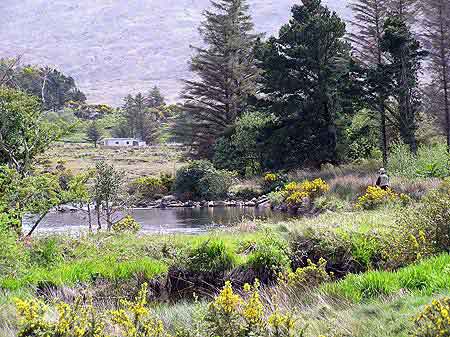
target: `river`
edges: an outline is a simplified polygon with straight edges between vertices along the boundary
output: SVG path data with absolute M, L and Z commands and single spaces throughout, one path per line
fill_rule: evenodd
M 225 226 L 230 226 L 238 223 L 244 219 L 270 219 L 274 221 L 286 220 L 289 216 L 283 213 L 274 212 L 267 208 L 239 207 L 213 207 L 209 208 L 197 208 L 137 209 L 130 210 L 129 214 L 142 225 L 141 233 L 181 233 L 192 234 L 201 233 L 216 227 Z M 36 234 L 63 233 L 75 234 L 80 232 L 87 231 L 88 227 L 87 212 L 78 211 L 76 212 L 51 212 L 44 218 L 35 232 Z M 24 222 L 24 232 L 28 230 L 33 220 L 32 218 L 26 218 Z

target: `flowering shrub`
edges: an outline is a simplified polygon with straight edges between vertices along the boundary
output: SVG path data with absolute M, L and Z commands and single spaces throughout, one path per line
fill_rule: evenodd
M 297 268 L 296 272 L 289 272 L 285 280 L 280 280 L 283 282 L 291 286 L 298 287 L 314 287 L 326 282 L 331 281 L 333 273 L 329 274 L 326 270 L 327 261 L 321 257 L 317 264 L 313 263 L 309 258 L 307 261 L 308 266 L 301 268 Z
M 294 336 L 295 324 L 295 320 L 292 314 L 283 314 L 276 310 L 267 317 L 264 311 L 264 307 L 260 299 L 259 288 L 259 282 L 256 280 L 253 286 L 248 284 L 244 285 L 244 296 L 242 297 L 234 293 L 231 282 L 227 282 L 220 293 L 213 302 L 209 304 L 205 320 L 207 324 L 207 336 L 220 336 L 225 337 L 248 336 L 263 336 L 286 337 Z
M 153 317 L 147 305 L 147 284 L 144 282 L 134 303 L 124 300 L 121 301 L 122 309 L 111 311 L 112 323 L 119 327 L 124 337 L 164 337 L 169 336 L 165 329 L 162 321 Z
M 268 183 L 272 183 L 276 181 L 278 178 L 278 176 L 274 173 L 266 173 L 264 177 L 264 181 Z
M 369 210 L 369 209 L 373 209 L 383 204 L 394 201 L 398 199 L 398 195 L 389 188 L 385 190 L 377 186 L 369 186 L 366 191 L 366 192 L 363 196 L 359 197 L 356 206 L 358 208 Z
M 415 318 L 415 329 L 413 335 L 415 337 L 422 337 L 441 336 L 446 337 L 450 336 L 450 318 L 449 314 L 450 310 L 450 298 L 446 297 L 439 300 L 433 300 L 431 304 L 426 306 L 422 312 Z
M 113 231 L 118 232 L 130 232 L 134 233 L 138 232 L 141 228 L 141 225 L 131 216 L 129 215 L 120 221 L 115 223 L 112 227 Z
M 312 181 L 306 180 L 301 183 L 293 182 L 289 183 L 285 185 L 284 190 L 287 195 L 286 200 L 287 204 L 292 207 L 296 207 L 301 206 L 305 199 L 313 200 L 323 195 L 330 190 L 330 187 L 323 179 L 319 178 Z
M 271 173 L 271 172 L 265 174 L 263 180 L 264 180 L 263 185 L 263 190 L 265 194 L 275 191 L 281 190 L 287 181 L 287 175 L 282 173 Z
M 49 319 L 48 309 L 41 301 L 33 300 L 17 300 L 16 304 L 19 317 L 19 337 L 167 337 L 171 336 L 161 320 L 156 318 L 152 313 L 147 302 L 147 284 L 143 284 L 134 302 L 122 300 L 118 309 L 103 313 L 99 313 L 92 304 L 91 300 L 86 304 L 82 303 L 81 299 L 77 299 L 72 305 L 63 302 L 57 303 L 57 319 Z M 231 283 L 227 282 L 220 293 L 208 306 L 204 314 L 195 319 L 198 324 L 196 336 L 246 337 L 255 336 L 280 337 L 290 337 L 295 335 L 296 322 L 292 313 L 282 314 L 278 309 L 271 313 L 265 311 L 259 292 L 259 282 L 255 281 L 253 286 L 248 284 L 244 285 L 242 296 L 234 292 Z M 176 337 L 193 336 L 191 330 L 177 332 Z
M 37 336 L 54 337 L 108 337 L 105 331 L 106 323 L 104 315 L 98 313 L 92 304 L 91 299 L 87 305 L 82 304 L 81 298 L 77 298 L 73 306 L 63 302 L 58 303 L 56 306 L 58 316 L 56 320 L 51 321 L 46 318 L 46 314 L 48 309 L 43 302 L 36 300 L 16 300 L 16 305 L 19 318 L 20 329 L 17 337 L 33 337 Z

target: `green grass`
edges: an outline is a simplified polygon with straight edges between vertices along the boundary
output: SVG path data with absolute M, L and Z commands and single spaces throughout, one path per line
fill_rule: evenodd
M 21 278 L 6 278 L 0 281 L 0 287 L 4 289 L 15 290 L 30 286 L 41 284 L 51 284 L 56 286 L 69 285 L 74 285 L 78 283 L 89 283 L 98 278 L 114 281 L 130 279 L 134 275 L 141 274 L 150 279 L 166 273 L 168 268 L 164 262 L 144 257 L 139 259 L 127 261 L 119 261 L 111 256 L 110 258 L 86 259 L 62 263 L 53 268 L 48 269 L 44 268 L 33 268 Z
M 425 295 L 431 295 L 438 292 L 450 290 L 450 254 L 443 254 L 423 261 L 417 264 L 411 265 L 394 272 L 384 271 L 373 271 L 357 275 L 349 275 L 344 280 L 331 284 L 325 285 L 324 289 L 326 293 L 336 296 L 341 296 L 357 303 L 381 297 L 395 294 L 405 290 L 414 294 Z

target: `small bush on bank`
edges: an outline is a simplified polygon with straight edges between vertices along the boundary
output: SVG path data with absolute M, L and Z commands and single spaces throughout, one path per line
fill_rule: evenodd
M 208 161 L 200 160 L 202 161 L 194 161 L 178 170 L 174 184 L 174 191 L 180 196 L 185 199 L 199 199 L 214 200 L 226 197 L 229 190 L 233 182 L 233 175 L 231 172 L 217 169 Z
M 278 275 L 287 271 L 290 266 L 290 261 L 288 252 L 288 248 L 284 242 L 276 238 L 268 238 L 257 243 L 249 256 L 246 265 L 249 268 L 253 269 L 259 275 L 262 282 L 267 283 L 275 280 Z
M 263 192 L 267 194 L 268 193 L 277 191 L 281 190 L 288 181 L 288 178 L 286 174 L 280 173 L 275 173 L 269 172 L 264 175 L 263 180 Z
M 359 197 L 356 206 L 357 208 L 369 210 L 374 209 L 379 206 L 393 202 L 399 197 L 389 188 L 385 190 L 377 186 L 369 186 L 366 191 L 366 192 L 363 196 Z
M 36 240 L 31 246 L 29 252 L 30 262 L 35 265 L 45 267 L 49 267 L 54 266 L 59 263 L 63 261 L 63 255 L 58 241 L 54 238 L 45 238 L 47 239 Z
M 286 277 L 282 282 L 284 282 L 288 285 L 293 287 L 302 288 L 311 288 L 316 287 L 321 284 L 327 282 L 331 281 L 333 277 L 333 273 L 328 273 L 326 269 L 327 262 L 324 258 L 320 258 L 317 264 L 312 262 L 311 260 L 307 260 L 307 266 L 303 267 L 297 268 L 295 272 L 289 272 Z
M 137 194 L 137 198 L 147 200 L 153 200 L 161 197 L 168 193 L 169 191 L 161 179 L 156 177 L 141 177 L 132 182 L 130 189 L 130 194 Z
M 233 188 L 231 192 L 232 193 L 234 198 L 238 200 L 252 200 L 252 199 L 260 197 L 262 195 L 262 191 L 259 188 L 246 186 L 242 187 L 236 187 L 238 188 Z
M 236 256 L 232 250 L 224 244 L 223 240 L 211 239 L 201 243 L 189 252 L 187 258 L 187 269 L 193 272 L 216 273 L 223 273 L 232 269 L 236 262 Z
M 123 219 L 113 224 L 112 229 L 114 232 L 121 233 L 127 232 L 132 233 L 137 233 L 141 228 L 141 226 L 132 216 L 128 215 Z

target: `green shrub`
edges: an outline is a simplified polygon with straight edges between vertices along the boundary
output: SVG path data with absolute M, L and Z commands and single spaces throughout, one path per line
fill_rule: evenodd
M 161 183 L 166 189 L 168 192 L 172 191 L 173 186 L 175 179 L 173 175 L 169 173 L 161 173 L 160 175 L 160 179 Z
M 232 250 L 221 240 L 215 239 L 211 239 L 201 243 L 189 252 L 187 258 L 187 269 L 194 272 L 217 273 L 222 273 L 232 269 L 236 262 L 236 256 Z
M 438 177 L 442 178 L 443 177 L 449 176 L 450 173 L 448 164 L 449 158 L 445 144 L 425 145 L 420 146 L 415 157 L 411 152 L 406 144 L 398 143 L 391 147 L 388 169 L 393 175 L 411 178 L 424 177 L 422 178 Z
M 231 191 L 233 193 L 235 198 L 239 200 L 252 200 L 253 198 L 257 198 L 262 195 L 262 191 L 260 189 L 253 187 L 244 187 L 240 188 L 237 188 Z
M 264 283 L 268 281 L 273 280 L 281 273 L 285 273 L 289 269 L 290 263 L 288 248 L 285 242 L 277 238 L 272 235 L 268 234 L 267 238 L 257 242 L 252 252 L 248 257 L 247 264 L 246 262 L 247 267 L 251 268 L 257 272 Z
M 201 161 L 194 161 L 178 170 L 174 184 L 174 191 L 180 196 L 185 199 L 201 199 L 214 200 L 226 197 L 229 190 L 233 182 L 233 174 L 229 171 L 215 169 L 210 161 L 199 160 Z
M 27 262 L 28 257 L 23 246 L 21 242 L 17 242 L 17 235 L 11 231 L 5 230 L 0 229 L 0 279 L 7 277 L 14 277 L 18 276 L 23 272 Z
M 156 177 L 141 177 L 132 182 L 130 188 L 130 193 L 136 193 L 139 198 L 147 200 L 152 200 L 160 197 L 168 193 L 169 191 L 161 179 Z
M 63 260 L 63 255 L 58 241 L 54 238 L 45 238 L 47 239 L 36 240 L 32 245 L 29 251 L 30 261 L 33 265 L 44 267 L 49 267 L 53 266 L 57 264 Z

